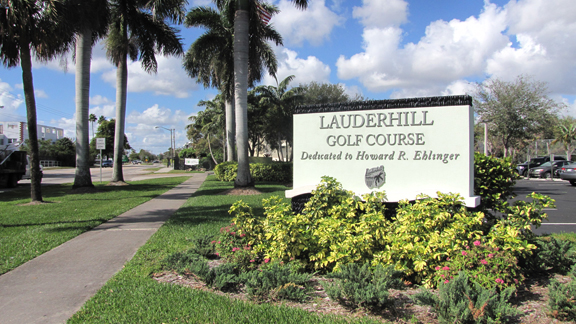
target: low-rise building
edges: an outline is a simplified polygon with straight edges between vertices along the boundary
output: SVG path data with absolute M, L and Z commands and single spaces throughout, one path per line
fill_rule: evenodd
M 11 144 L 18 145 L 28 139 L 28 123 L 24 122 L 20 122 L 0 121 L 0 149 L 4 149 Z M 37 125 L 38 139 L 55 141 L 64 137 L 64 130 L 56 127 L 43 125 Z

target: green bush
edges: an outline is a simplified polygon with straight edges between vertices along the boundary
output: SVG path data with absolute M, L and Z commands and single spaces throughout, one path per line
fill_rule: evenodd
M 576 282 L 573 276 L 572 279 L 569 283 L 562 283 L 554 279 L 549 286 L 549 301 L 548 303 L 550 315 L 558 319 L 568 321 L 572 321 L 576 320 Z
M 251 271 L 243 274 L 241 279 L 244 283 L 247 294 L 253 299 L 260 301 L 285 299 L 302 302 L 307 299 L 312 289 L 311 282 L 312 274 L 306 273 L 299 273 L 297 268 L 293 264 L 283 265 L 278 262 L 275 262 L 269 265 L 265 264 L 258 270 Z
M 495 217 L 489 210 L 498 211 L 505 210 L 508 205 L 507 200 L 514 196 L 513 190 L 518 176 L 514 170 L 514 165 L 511 161 L 511 157 L 502 159 L 485 155 L 480 153 L 475 153 L 474 160 L 474 194 L 481 196 L 481 203 L 477 210 L 485 212 L 490 217 Z
M 206 258 L 211 258 L 215 257 L 216 250 L 214 244 L 213 245 L 214 239 L 214 235 L 201 235 L 203 236 L 196 237 L 191 241 L 195 244 L 192 247 L 189 252 L 195 253 L 200 255 Z
M 217 252 L 214 254 L 226 260 L 227 262 L 236 264 L 242 270 L 254 269 L 259 262 L 253 253 L 251 245 L 247 239 L 246 234 L 240 232 L 234 222 L 228 226 L 220 228 L 220 235 L 218 239 L 211 242 Z
M 389 296 L 388 289 L 403 289 L 402 277 L 403 273 L 395 270 L 393 266 L 386 267 L 379 265 L 372 271 L 367 263 L 361 267 L 357 264 L 353 263 L 340 266 L 340 270 L 327 276 L 327 277 L 337 279 L 333 282 L 326 282 L 322 284 L 328 296 L 346 307 L 355 308 L 361 307 L 373 310 L 389 307 L 393 304 L 393 300 Z
M 396 264 L 396 269 L 404 271 L 409 280 L 416 283 L 423 283 L 428 286 L 434 286 L 434 278 L 435 268 L 443 265 L 446 259 L 459 252 L 473 241 L 481 239 L 484 214 L 480 212 L 468 212 L 463 203 L 463 199 L 457 195 L 438 193 L 438 198 L 433 198 L 426 196 L 421 196 L 413 203 L 406 201 L 401 201 L 396 215 L 385 230 L 384 244 L 386 248 L 375 253 L 373 264 Z
M 523 267 L 527 273 L 533 274 L 548 273 L 556 273 L 565 274 L 569 272 L 571 268 L 576 262 L 572 242 L 562 240 L 552 237 L 541 237 L 535 239 L 534 243 L 536 247 L 533 254 L 521 260 Z
M 250 171 L 254 181 L 270 181 L 288 183 L 292 181 L 292 163 L 278 162 L 272 163 L 250 163 Z M 237 162 L 224 162 L 219 164 L 213 169 L 218 180 L 223 181 L 234 181 L 237 175 Z
M 472 245 L 466 247 L 462 251 L 458 251 L 450 258 L 446 261 L 442 267 L 436 265 L 435 286 L 448 282 L 461 271 L 465 271 L 469 276 L 470 280 L 478 283 L 485 288 L 500 290 L 510 286 L 515 288 L 524 278 L 522 274 L 522 269 L 518 265 L 518 261 L 512 252 L 495 247 L 488 246 L 478 241 L 474 241 Z
M 225 263 L 217 267 L 211 269 L 203 278 L 208 286 L 212 287 L 225 292 L 230 291 L 237 291 L 242 281 L 240 277 L 237 265 L 233 263 Z
M 329 271 L 343 264 L 354 262 L 368 262 L 375 251 L 381 250 L 387 222 L 384 215 L 384 193 L 372 193 L 363 197 L 364 201 L 354 196 L 351 192 L 343 190 L 341 185 L 334 178 L 324 177 L 322 181 L 305 207 L 302 214 L 293 214 L 291 206 L 278 197 L 273 197 L 263 200 L 265 218 L 255 217 L 249 207 L 243 202 L 236 202 L 230 210 L 239 233 L 246 234 L 249 244 L 253 245 L 254 253 L 273 260 L 288 262 L 298 258 L 311 270 Z
M 173 254 L 169 256 L 162 262 L 164 269 L 173 270 L 180 274 L 185 274 L 192 273 L 204 280 L 209 272 L 210 270 L 206 261 L 202 256 L 192 251 L 185 252 L 178 252 Z
M 413 296 L 416 303 L 432 306 L 433 311 L 438 315 L 438 319 L 440 323 L 459 323 L 463 324 L 474 323 L 499 323 L 506 322 L 506 317 L 517 315 L 517 311 L 509 302 L 510 298 L 515 290 L 511 287 L 505 289 L 499 293 L 495 290 L 491 290 L 484 288 L 477 283 L 470 282 L 465 272 L 460 272 L 454 279 L 445 284 L 440 284 L 438 296 L 427 290 L 425 290 Z

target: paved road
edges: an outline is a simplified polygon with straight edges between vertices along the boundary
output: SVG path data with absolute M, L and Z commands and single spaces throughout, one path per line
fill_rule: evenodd
M 556 200 L 556 208 L 552 209 L 545 209 L 548 216 L 548 220 L 543 222 L 542 226 L 538 229 L 534 229 L 534 232 L 539 234 L 548 233 L 571 232 L 576 232 L 576 186 L 571 186 L 569 182 L 556 179 L 554 181 L 537 179 L 526 180 L 518 180 L 515 189 L 516 194 L 519 196 L 515 199 L 525 198 L 527 194 L 535 192 L 547 195 Z

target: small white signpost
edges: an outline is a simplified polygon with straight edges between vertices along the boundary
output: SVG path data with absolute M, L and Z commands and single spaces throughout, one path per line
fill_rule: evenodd
M 102 165 L 103 159 L 102 150 L 106 149 L 106 145 L 105 138 L 96 138 L 96 149 L 99 150 L 100 150 L 100 181 L 102 184 Z
M 185 158 L 185 165 L 189 165 L 193 166 L 194 165 L 198 165 L 199 163 L 199 159 L 187 158 Z

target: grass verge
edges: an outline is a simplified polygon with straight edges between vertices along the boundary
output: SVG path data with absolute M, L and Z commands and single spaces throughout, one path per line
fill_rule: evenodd
M 162 270 L 161 261 L 172 253 L 189 249 L 193 238 L 205 234 L 217 234 L 220 228 L 229 224 L 231 218 L 228 213 L 229 207 L 236 201 L 241 199 L 249 203 L 257 214 L 263 214 L 261 199 L 273 195 L 283 196 L 285 187 L 277 184 L 260 184 L 256 188 L 264 194 L 251 196 L 234 196 L 218 195 L 218 193 L 233 187 L 232 183 L 217 181 L 214 176 L 209 176 L 202 186 L 150 239 L 125 266 L 122 270 L 106 283 L 102 289 L 81 308 L 67 323 L 263 323 L 374 323 L 369 320 L 316 315 L 303 310 L 280 306 L 265 304 L 260 305 L 232 299 L 212 293 L 169 284 L 159 283 L 152 279 L 151 275 Z
M 30 190 L 22 189 L 3 193 L 0 198 L 0 274 L 5 273 L 28 261 L 81 234 L 165 192 L 189 178 L 190 177 L 172 177 L 130 182 L 131 186 L 116 186 L 96 185 L 97 193 L 81 194 L 71 194 L 72 184 L 42 186 L 44 204 L 36 205 L 26 205 L 30 200 Z

